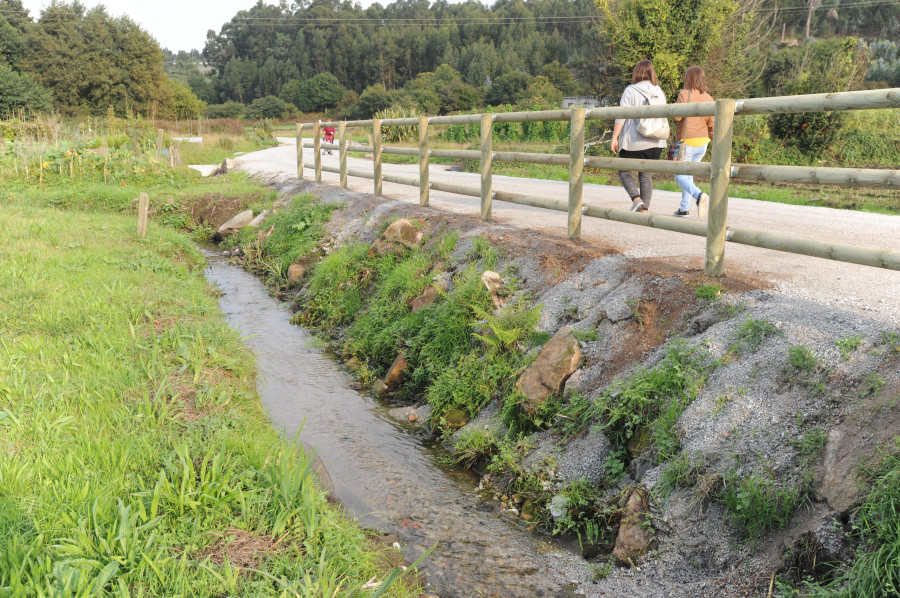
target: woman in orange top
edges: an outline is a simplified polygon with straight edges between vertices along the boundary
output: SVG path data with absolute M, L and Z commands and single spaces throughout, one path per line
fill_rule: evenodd
M 685 146 L 685 152 L 682 161 L 693 162 L 701 161 L 713 136 L 714 116 L 690 117 L 676 118 L 676 140 L 680 140 Z M 691 66 L 685 71 L 684 88 L 679 92 L 676 103 L 710 102 L 714 101 L 707 89 L 705 74 L 700 66 Z M 682 189 L 682 197 L 679 210 L 673 215 L 683 217 L 689 216 L 689 206 L 692 201 L 697 205 L 698 217 L 703 218 L 707 215 L 709 196 L 696 186 L 691 175 L 676 175 L 675 180 Z

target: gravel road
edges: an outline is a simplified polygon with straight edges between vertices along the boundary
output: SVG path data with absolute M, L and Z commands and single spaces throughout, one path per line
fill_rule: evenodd
M 726 274 L 769 281 L 778 291 L 795 298 L 847 309 L 896 327 L 900 325 L 900 272 L 827 260 L 729 243 L 726 247 Z M 788 234 L 800 237 L 900 251 L 900 217 L 827 208 L 789 205 L 733 197 L 729 201 L 729 226 Z M 584 218 L 582 225 L 583 240 L 615 247 L 627 257 L 662 259 L 695 270 L 703 270 L 705 238 L 593 218 Z M 563 213 L 494 201 L 493 217 L 496 222 L 524 228 L 539 228 L 561 237 L 565 237 L 567 216 Z M 282 145 L 237 157 L 238 169 L 254 174 L 296 174 L 296 145 L 292 138 L 281 138 Z M 493 189 L 566 200 L 568 194 L 566 182 L 526 179 L 494 175 Z M 625 209 L 630 204 L 623 188 L 585 183 L 583 196 L 584 203 Z M 431 190 L 430 205 L 458 213 L 479 214 L 479 198 Z M 451 171 L 448 166 L 431 164 L 430 180 L 479 187 L 480 174 Z M 668 215 L 677 209 L 680 193 L 655 190 L 650 212 Z M 386 198 L 418 203 L 419 188 L 385 182 L 382 190 Z M 418 177 L 418 165 L 384 164 L 384 173 Z M 349 176 L 348 187 L 354 191 L 372 193 L 373 181 Z M 372 171 L 371 159 L 348 158 L 348 168 Z M 322 183 L 338 186 L 338 174 L 322 172 Z M 338 167 L 338 154 L 323 155 L 323 164 Z M 305 149 L 304 160 L 308 165 L 313 162 L 313 149 Z M 306 170 L 305 177 L 312 178 L 312 171 Z

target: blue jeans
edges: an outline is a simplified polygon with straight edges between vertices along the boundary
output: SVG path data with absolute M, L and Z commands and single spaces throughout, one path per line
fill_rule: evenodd
M 682 197 L 679 209 L 682 211 L 689 211 L 690 204 L 699 197 L 702 191 L 693 183 L 693 176 L 689 175 L 676 175 L 675 180 L 682 190 Z M 687 162 L 700 162 L 705 155 L 708 144 L 699 147 L 685 146 L 685 154 L 682 161 Z

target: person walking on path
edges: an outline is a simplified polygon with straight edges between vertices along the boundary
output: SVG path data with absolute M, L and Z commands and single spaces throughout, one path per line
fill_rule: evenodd
M 675 118 L 676 124 L 675 140 L 684 144 L 684 152 L 681 162 L 698 162 L 702 160 L 713 135 L 714 116 L 705 117 L 691 117 Z M 690 203 L 695 203 L 699 219 L 707 216 L 709 196 L 693 183 L 693 175 L 675 175 L 675 180 L 682 190 L 682 199 L 678 210 L 673 215 L 681 217 L 689 216 Z M 675 103 L 710 102 L 715 101 L 708 92 L 704 70 L 698 66 L 691 66 L 685 71 L 684 88 L 679 93 Z
M 647 120 L 657 120 L 665 123 L 665 119 L 616 119 L 611 142 L 611 150 L 621 158 L 659 160 L 662 149 L 666 146 L 668 137 L 668 127 L 666 123 L 664 139 L 646 135 L 650 133 L 656 136 L 657 132 L 648 132 L 643 122 Z M 624 89 L 619 106 L 638 106 L 648 104 L 666 104 L 665 95 L 659 86 L 657 76 L 651 60 L 644 59 L 638 62 L 634 68 L 630 85 Z M 652 196 L 652 173 L 638 172 L 638 178 L 640 189 L 636 186 L 632 171 L 619 171 L 619 177 L 632 202 L 631 211 L 647 212 Z

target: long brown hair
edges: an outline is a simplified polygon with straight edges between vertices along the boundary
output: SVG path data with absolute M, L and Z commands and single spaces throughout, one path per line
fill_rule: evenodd
M 685 71 L 684 84 L 686 90 L 696 89 L 702 93 L 708 93 L 707 84 L 705 74 L 702 68 L 698 66 L 691 66 Z
M 635 65 L 632 76 L 631 83 L 635 84 L 641 81 L 648 80 L 654 85 L 658 86 L 659 85 L 656 73 L 652 63 L 649 59 L 642 59 Z

